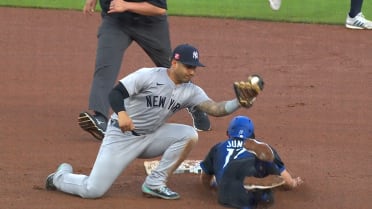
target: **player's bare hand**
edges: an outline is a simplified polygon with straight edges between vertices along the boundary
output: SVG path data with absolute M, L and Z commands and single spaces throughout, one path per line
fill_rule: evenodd
M 303 183 L 303 180 L 299 177 L 295 177 L 297 178 L 293 178 L 292 185 L 291 186 L 292 188 L 296 188 L 297 187 Z
M 84 7 L 83 6 L 83 11 L 84 15 L 92 15 L 94 13 L 97 2 L 97 0 L 86 0 Z
M 132 120 L 127 114 L 125 111 L 122 111 L 118 113 L 118 121 L 120 129 L 124 132 L 129 131 L 131 131 L 135 129 L 135 127 Z
M 128 10 L 127 4 L 129 4 L 125 1 L 121 0 L 112 0 L 110 4 L 109 10 L 108 13 L 113 13 L 124 12 Z

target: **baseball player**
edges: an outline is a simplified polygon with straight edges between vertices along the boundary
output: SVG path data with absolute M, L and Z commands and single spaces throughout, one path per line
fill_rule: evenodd
M 133 41 L 138 44 L 158 67 L 170 67 L 171 48 L 169 30 L 169 26 L 166 12 L 167 8 L 166 0 L 100 0 L 102 21 L 98 31 L 98 42 L 96 56 L 95 70 L 91 87 L 89 101 L 89 108 L 92 112 L 90 113 L 86 111 L 80 113 L 78 119 L 80 127 L 94 136 L 97 140 L 102 140 L 106 130 L 110 106 L 108 99 L 108 94 L 114 85 L 120 70 L 124 53 Z M 188 109 L 192 116 L 195 128 L 200 131 L 205 131 L 210 130 L 211 126 L 207 115 L 197 109 Z M 97 4 L 97 0 L 87 0 L 83 9 L 84 14 L 92 14 Z
M 265 143 L 255 139 L 254 129 L 254 125 L 250 117 L 238 116 L 232 119 L 227 130 L 228 139 L 213 146 L 205 158 L 200 165 L 202 169 L 201 182 L 207 188 L 212 188 L 217 189 L 219 203 L 229 207 L 249 209 L 256 208 L 257 204 L 261 202 L 270 204 L 273 203 L 273 197 L 272 188 L 284 185 L 289 188 L 294 188 L 301 184 L 302 180 L 300 177 L 292 178 L 278 154 L 272 147 Z
M 172 56 L 170 68 L 157 67 L 153 68 L 142 68 L 121 79 L 109 94 L 109 101 L 114 112 L 109 121 L 106 133 L 90 175 L 73 174 L 72 165 L 65 163 L 61 164 L 55 173 L 50 174 L 46 180 L 46 189 L 51 190 L 57 190 L 87 198 L 98 198 L 105 194 L 115 180 L 135 158 L 151 158 L 162 156 L 158 166 L 145 180 L 142 186 L 142 192 L 147 195 L 168 199 L 177 199 L 181 196 L 169 188 L 166 184 L 168 178 L 185 159 L 198 140 L 198 134 L 194 128 L 187 125 L 171 123 L 166 123 L 167 119 L 177 112 L 185 108 L 196 107 L 213 116 L 224 116 L 232 113 L 242 106 L 236 98 L 228 101 L 216 102 L 209 98 L 205 92 L 198 86 L 190 82 L 196 72 L 196 68 L 205 66 L 199 60 L 199 53 L 196 48 L 188 44 L 181 44 L 174 49 Z M 250 98 L 250 106 L 255 98 Z

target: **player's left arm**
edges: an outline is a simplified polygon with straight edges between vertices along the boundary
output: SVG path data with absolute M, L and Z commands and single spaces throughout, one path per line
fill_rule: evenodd
M 217 117 L 225 116 L 230 114 L 234 112 L 241 107 L 237 99 L 233 99 L 228 101 L 217 102 L 210 100 L 205 101 L 197 105 L 196 107 L 202 111 L 208 113 L 206 114 L 211 115 Z
M 204 160 L 200 162 L 201 171 L 200 180 L 204 188 L 209 189 L 216 190 L 217 188 L 217 182 L 215 176 L 214 167 L 213 169 L 214 165 L 215 153 L 216 153 L 218 144 L 215 144 L 209 151 Z
M 210 115 L 218 117 L 228 115 L 234 112 L 241 107 L 248 108 L 252 107 L 255 100 L 259 93 L 263 90 L 264 82 L 262 78 L 258 75 L 250 75 L 246 81 L 234 82 L 233 86 L 236 96 L 236 98 L 228 101 L 216 102 L 210 99 L 203 102 L 197 105 L 197 106 L 201 111 L 205 112 Z

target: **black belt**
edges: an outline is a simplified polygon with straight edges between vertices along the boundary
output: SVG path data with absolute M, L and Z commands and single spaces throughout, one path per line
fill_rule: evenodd
M 115 127 L 120 129 L 118 121 L 115 119 L 110 119 L 111 123 L 110 124 Z M 142 134 L 139 134 L 136 132 L 132 130 L 131 133 L 135 136 L 139 136 Z

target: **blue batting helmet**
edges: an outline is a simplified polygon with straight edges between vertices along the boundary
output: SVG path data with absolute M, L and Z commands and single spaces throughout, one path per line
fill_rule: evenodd
M 249 117 L 243 116 L 235 116 L 231 121 L 228 128 L 227 133 L 230 138 L 239 138 L 244 140 L 245 139 L 252 137 L 254 137 L 254 126 L 253 122 Z

